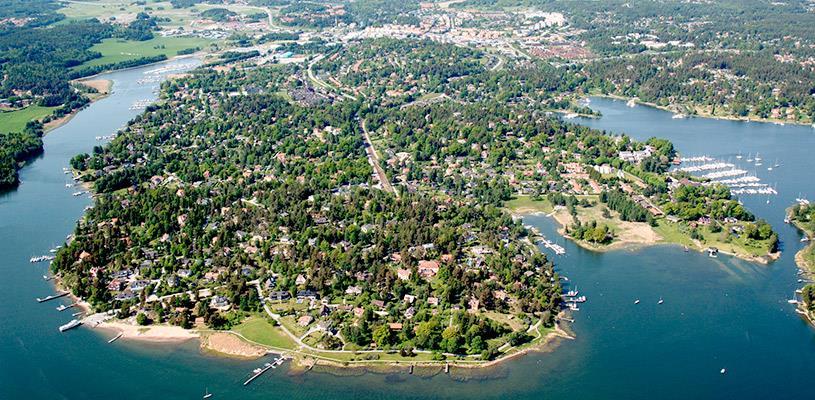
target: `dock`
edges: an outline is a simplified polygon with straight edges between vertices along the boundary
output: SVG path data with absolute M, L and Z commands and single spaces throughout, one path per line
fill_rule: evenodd
M 253 371 L 253 375 L 243 383 L 243 387 L 248 385 L 257 378 L 270 369 L 275 368 L 280 365 L 285 361 L 282 355 L 271 363 L 266 363 L 262 368 L 258 368 Z
M 56 308 L 57 311 L 64 311 L 77 305 L 77 304 L 75 301 L 74 303 L 67 305 L 61 305 Z
M 116 336 L 109 340 L 108 341 L 109 344 L 112 343 L 117 340 L 123 336 L 123 331 L 116 335 Z
M 44 298 L 36 298 L 37 302 L 42 303 L 42 302 L 46 302 L 52 300 L 66 296 L 70 293 L 68 292 L 65 292 L 57 294 L 53 295 L 50 295 Z

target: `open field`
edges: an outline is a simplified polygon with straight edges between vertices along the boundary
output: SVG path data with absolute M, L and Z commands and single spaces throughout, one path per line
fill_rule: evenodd
M 102 57 L 91 60 L 74 68 L 79 69 L 84 67 L 108 64 L 145 57 L 157 56 L 163 54 L 169 58 L 176 56 L 179 50 L 198 47 L 202 49 L 206 48 L 215 41 L 208 39 L 192 37 L 157 37 L 153 39 L 145 41 L 134 41 L 118 39 L 107 39 L 95 45 L 89 50 L 101 52 Z
M 249 317 L 239 325 L 231 329 L 249 340 L 267 346 L 281 348 L 294 348 L 295 344 L 291 338 L 282 331 L 280 327 L 274 326 L 262 317 Z
M 5 112 L 0 112 L 0 132 L 17 132 L 23 130 L 27 122 L 34 120 L 39 119 L 51 114 L 57 107 L 46 107 L 33 105 L 20 110 Z
M 517 196 L 509 201 L 505 202 L 505 206 L 510 212 L 522 214 L 541 212 L 546 213 L 551 213 L 554 209 L 551 203 L 547 199 L 533 200 L 531 196 Z

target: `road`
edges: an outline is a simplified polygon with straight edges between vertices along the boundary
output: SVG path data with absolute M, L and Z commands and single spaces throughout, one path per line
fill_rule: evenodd
M 395 190 L 380 164 L 379 156 L 371 141 L 364 119 L 361 119 L 361 125 L 363 132 L 363 139 L 365 143 L 366 151 L 370 163 L 377 174 L 381 185 L 383 189 L 394 194 L 399 199 L 399 192 Z

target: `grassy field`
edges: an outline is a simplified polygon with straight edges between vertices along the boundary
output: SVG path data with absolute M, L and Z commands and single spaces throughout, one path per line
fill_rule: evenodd
M 509 201 L 505 202 L 505 207 L 512 212 L 526 213 L 539 212 L 550 213 L 554 209 L 551 203 L 547 199 L 537 200 L 539 201 L 534 200 L 529 196 L 517 196 Z
M 264 345 L 281 348 L 294 348 L 295 344 L 290 337 L 283 332 L 279 327 L 274 326 L 264 318 L 260 317 L 249 317 L 239 325 L 233 328 L 232 330 L 250 340 Z
M 766 255 L 769 249 L 769 240 L 755 240 L 744 237 L 738 237 L 728 233 L 730 227 L 724 226 L 721 232 L 713 232 L 707 227 L 700 227 L 697 230 L 701 237 L 698 241 L 702 248 L 715 247 L 724 252 L 758 257 Z M 660 220 L 658 225 L 655 229 L 663 238 L 663 242 L 676 243 L 692 247 L 698 247 L 690 236 L 690 227 L 681 223 L 671 223 L 664 220 Z
M 37 119 L 40 119 L 52 113 L 57 107 L 45 107 L 33 105 L 24 109 L 15 111 L 5 112 L 0 112 L 0 132 L 17 132 L 23 130 L 27 122 Z
M 186 37 L 158 37 L 145 41 L 133 41 L 118 39 L 107 39 L 95 45 L 89 50 L 101 52 L 102 57 L 91 60 L 74 68 L 78 69 L 84 67 L 108 64 L 145 57 L 155 56 L 163 54 L 169 58 L 177 55 L 179 50 L 197 47 L 204 49 L 215 41 L 209 39 Z

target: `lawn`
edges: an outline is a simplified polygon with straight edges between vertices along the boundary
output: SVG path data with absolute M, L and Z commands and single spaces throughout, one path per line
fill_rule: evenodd
M 280 327 L 274 326 L 262 317 L 255 316 L 248 318 L 239 325 L 233 328 L 232 330 L 250 340 L 265 345 L 280 348 L 294 348 L 295 344 L 288 335 L 285 334 Z
M 34 120 L 39 119 L 51 114 L 57 107 L 46 107 L 33 105 L 20 110 L 5 112 L 0 112 L 0 132 L 18 132 L 23 130 L 27 122 Z
M 767 254 L 769 249 L 769 240 L 755 240 L 744 237 L 745 236 L 738 237 L 732 234 L 728 234 L 730 227 L 726 224 L 720 232 L 713 232 L 707 227 L 700 227 L 697 230 L 701 237 L 699 241 L 704 248 L 711 247 L 715 247 L 722 251 L 729 253 L 744 254 L 755 256 L 763 256 Z M 680 223 L 671 223 L 664 220 L 660 220 L 657 228 L 655 228 L 656 232 L 662 236 L 665 242 L 672 243 L 677 243 L 693 247 L 694 243 L 690 236 L 690 229 L 687 225 Z
M 510 201 L 505 202 L 505 207 L 511 211 L 523 213 L 540 212 L 549 213 L 553 211 L 553 206 L 547 199 L 537 200 L 533 200 L 531 196 L 517 196 Z
M 136 59 L 144 57 L 149 57 L 163 54 L 169 58 L 176 56 L 179 50 L 198 47 L 202 49 L 206 48 L 215 41 L 208 39 L 193 37 L 158 37 L 145 41 L 134 41 L 111 38 L 103 40 L 102 42 L 91 47 L 90 51 L 97 51 L 101 53 L 102 57 L 88 61 L 79 66 L 75 67 L 75 69 L 92 66 L 101 65 Z

